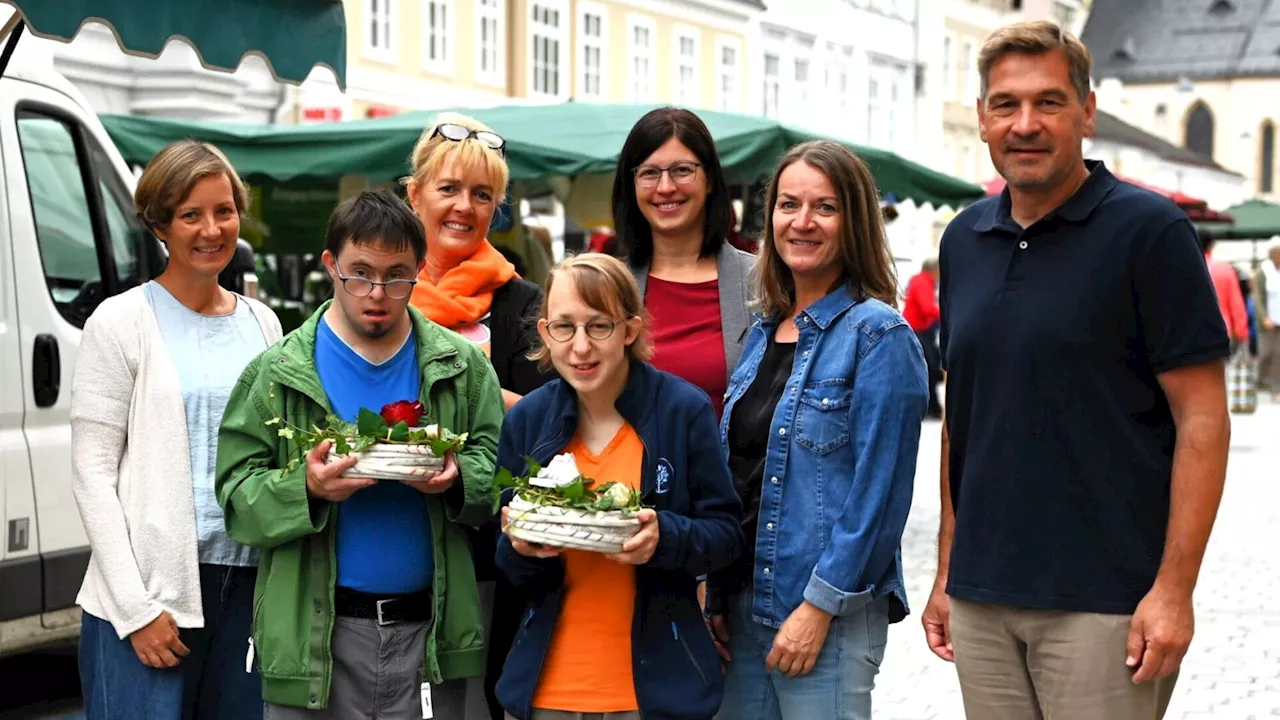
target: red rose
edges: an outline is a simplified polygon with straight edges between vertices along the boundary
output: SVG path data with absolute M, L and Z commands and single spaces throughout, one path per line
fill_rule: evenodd
M 426 409 L 421 402 L 415 401 L 401 400 L 384 406 L 380 413 L 389 426 L 395 426 L 398 422 L 403 421 L 410 427 L 415 427 Z

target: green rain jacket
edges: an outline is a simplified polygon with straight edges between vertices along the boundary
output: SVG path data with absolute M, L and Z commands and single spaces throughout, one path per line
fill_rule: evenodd
M 220 431 L 215 494 L 224 510 L 229 537 L 262 551 L 253 604 L 252 636 L 266 701 L 284 706 L 326 708 L 333 672 L 331 639 L 334 622 L 333 603 L 336 575 L 336 505 L 307 495 L 304 460 L 288 465 L 301 453 L 293 441 L 279 436 L 279 425 L 267 425 L 275 416 L 300 429 L 322 425 L 331 408 L 313 362 L 318 321 L 330 305 L 328 301 L 304 324 L 249 363 L 228 401 Z M 428 507 L 434 544 L 434 618 L 427 637 L 421 673 L 424 680 L 433 683 L 484 674 L 484 654 L 482 617 L 469 542 L 462 525 L 477 526 L 492 517 L 490 494 L 503 407 L 498 378 L 482 351 L 467 340 L 433 323 L 410 306 L 422 377 L 420 401 L 427 407 L 422 424 L 433 423 L 468 436 L 465 448 L 457 454 L 461 480 L 443 494 L 422 496 Z

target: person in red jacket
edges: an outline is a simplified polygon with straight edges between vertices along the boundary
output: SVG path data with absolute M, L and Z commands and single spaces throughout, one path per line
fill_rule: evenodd
M 938 340 L 938 324 L 940 316 L 937 288 L 939 273 L 937 258 L 928 258 L 922 264 L 922 270 L 909 281 L 906 289 L 903 310 L 903 316 L 914 331 L 922 347 L 928 368 L 929 384 L 929 394 L 928 417 L 940 418 L 942 413 L 936 387 L 941 380 L 941 361 Z

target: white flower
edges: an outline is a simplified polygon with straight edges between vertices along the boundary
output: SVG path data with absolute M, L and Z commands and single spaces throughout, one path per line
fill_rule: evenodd
M 630 503 L 632 495 L 632 491 L 624 485 L 620 483 L 614 483 L 605 491 L 605 496 L 611 498 L 614 508 L 621 508 L 625 507 Z
M 571 453 L 565 453 L 555 456 L 547 466 L 542 468 L 530 481 L 531 485 L 547 488 L 554 488 L 571 484 L 580 474 L 576 466 L 575 459 Z

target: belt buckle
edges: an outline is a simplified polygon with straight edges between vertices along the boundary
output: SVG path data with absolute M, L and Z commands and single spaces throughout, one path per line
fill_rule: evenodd
M 376 620 L 377 625 L 382 626 L 392 624 L 397 621 L 391 620 L 384 620 L 383 611 L 383 604 L 390 602 L 394 599 L 375 600 Z

